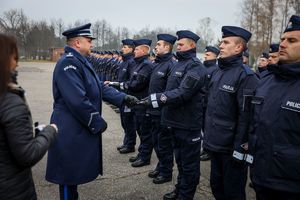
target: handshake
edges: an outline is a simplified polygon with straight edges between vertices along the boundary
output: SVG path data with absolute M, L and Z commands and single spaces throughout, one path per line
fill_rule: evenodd
M 104 81 L 104 85 L 112 86 L 113 87 L 119 90 L 121 89 L 122 90 L 128 89 L 126 84 L 123 82 L 119 83 L 121 82 Z
M 36 138 L 42 130 L 43 131 L 46 126 L 45 124 L 39 124 L 39 122 L 35 122 L 34 125 L 34 134 Z M 56 125 L 57 124 L 51 124 L 48 126 L 52 126 L 56 131 L 56 133 L 58 133 L 58 129 Z
M 126 106 L 131 107 L 135 106 L 136 105 L 140 105 L 149 106 L 151 105 L 151 101 L 150 101 L 149 97 L 144 98 L 141 100 L 137 99 L 135 96 L 127 95 L 126 95 L 124 99 L 124 102 Z

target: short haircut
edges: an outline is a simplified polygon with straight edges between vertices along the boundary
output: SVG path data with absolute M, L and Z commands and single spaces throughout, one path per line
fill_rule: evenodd
M 242 51 L 246 50 L 247 48 L 247 43 L 244 39 L 240 37 L 236 37 L 235 45 L 236 44 L 241 44 L 243 48 Z
M 147 45 L 141 45 L 139 46 L 143 49 L 145 49 L 146 53 L 149 54 L 151 49 L 151 47 Z
M 169 47 L 168 50 L 169 53 L 172 52 L 173 48 L 173 45 L 170 43 L 166 41 L 163 41 L 164 45 Z
M 195 49 L 196 45 L 196 42 L 193 40 L 189 38 L 185 38 L 188 43 L 188 44 L 192 44 L 194 47 Z

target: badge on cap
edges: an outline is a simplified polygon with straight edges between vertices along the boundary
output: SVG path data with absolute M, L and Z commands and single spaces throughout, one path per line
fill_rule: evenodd
M 293 23 L 290 21 L 287 26 L 287 29 L 289 29 L 293 28 Z

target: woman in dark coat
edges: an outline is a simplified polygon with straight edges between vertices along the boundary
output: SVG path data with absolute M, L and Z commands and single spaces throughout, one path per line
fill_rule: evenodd
M 0 199 L 11 200 L 37 200 L 31 169 L 38 161 L 42 159 L 51 144 L 54 140 L 57 133 L 57 128 L 55 124 L 53 124 L 43 127 L 40 126 L 40 131 L 38 131 L 34 135 L 31 114 L 24 96 L 24 90 L 16 84 L 15 70 L 17 66 L 18 58 L 18 51 L 15 39 L 13 37 L 2 34 L 0 34 L 0 116 Z

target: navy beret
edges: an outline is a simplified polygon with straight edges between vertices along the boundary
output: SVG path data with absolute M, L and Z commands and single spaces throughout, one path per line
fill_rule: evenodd
M 217 55 L 218 56 L 220 52 L 221 51 L 217 48 L 213 46 L 206 46 L 205 51 L 206 52 L 211 52 Z
M 292 15 L 286 28 L 284 32 L 294 31 L 296 30 L 300 30 L 300 16 Z
M 196 42 L 200 39 L 200 37 L 194 33 L 188 30 L 179 30 L 181 31 L 177 31 L 178 40 L 179 40 L 183 38 L 187 38 L 191 39 Z
M 152 40 L 146 39 L 137 39 L 139 40 L 134 40 L 134 44 L 136 47 L 142 45 L 144 45 L 151 46 Z
M 247 42 L 249 41 L 252 35 L 250 32 L 240 27 L 230 26 L 223 26 L 222 29 L 222 38 L 224 38 L 234 36 L 240 37 L 242 38 Z
M 260 57 L 260 58 L 264 58 L 268 59 L 269 58 L 269 54 L 264 52 L 263 52 Z
M 245 57 L 249 58 L 249 50 L 248 49 L 244 51 L 243 52 L 243 56 L 245 56 Z
M 173 46 L 175 42 L 176 42 L 177 38 L 177 37 L 174 36 L 169 34 L 158 34 L 157 37 L 158 42 L 160 40 L 161 40 L 171 43 Z
M 91 24 L 92 23 L 89 23 L 78 27 L 72 28 L 63 32 L 62 35 L 67 37 L 66 38 L 68 39 L 76 37 L 86 37 L 91 39 L 95 39 L 92 35 L 91 28 L 90 30 Z
M 122 39 L 122 44 L 125 45 L 135 46 L 134 45 L 134 40 L 130 39 L 124 39 L 123 41 Z
M 279 44 L 271 44 L 269 49 L 269 53 L 272 53 L 279 52 Z

